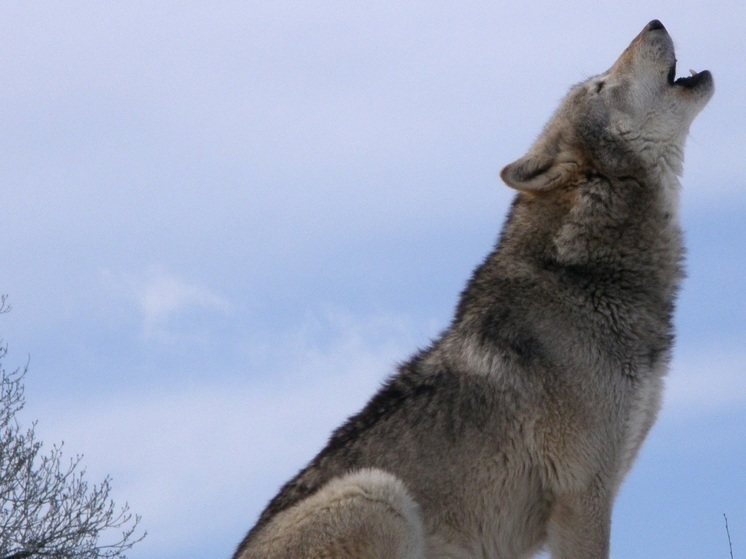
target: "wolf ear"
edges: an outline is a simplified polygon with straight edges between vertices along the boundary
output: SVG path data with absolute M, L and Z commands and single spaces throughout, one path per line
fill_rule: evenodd
M 532 147 L 528 154 L 503 168 L 500 174 L 503 181 L 509 186 L 518 190 L 533 192 L 553 190 L 574 179 L 578 174 L 580 166 L 576 158 L 570 153 L 564 153 L 560 150 L 558 141 L 548 142 L 541 137 L 538 142 Z

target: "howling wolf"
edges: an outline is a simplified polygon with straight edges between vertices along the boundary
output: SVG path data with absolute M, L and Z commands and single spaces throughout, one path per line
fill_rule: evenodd
M 573 87 L 526 155 L 502 169 L 502 180 L 518 191 L 495 249 L 477 269 L 462 293 L 451 324 L 432 345 L 403 364 L 364 408 L 333 433 L 327 445 L 269 504 L 234 554 L 234 559 L 423 559 L 526 558 L 547 547 L 553 559 L 607 559 L 613 499 L 657 414 L 673 339 L 672 312 L 682 273 L 683 248 L 677 213 L 684 144 L 691 122 L 714 94 L 713 77 L 706 71 L 677 79 L 673 40 L 657 19 L 643 29 L 608 71 Z

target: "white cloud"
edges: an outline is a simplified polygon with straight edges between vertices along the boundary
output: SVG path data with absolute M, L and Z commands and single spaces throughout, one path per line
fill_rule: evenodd
M 687 416 L 718 411 L 746 404 L 746 353 L 742 346 L 737 349 L 730 347 L 714 347 L 704 348 L 696 354 L 688 353 L 675 357 L 668 375 L 664 402 L 665 408 L 678 415 Z
M 172 274 L 160 266 L 153 266 L 142 275 L 118 275 L 108 270 L 101 273 L 105 284 L 111 289 L 123 296 L 136 306 L 142 318 L 142 336 L 149 341 L 172 341 L 179 337 L 175 319 L 189 312 L 206 313 L 227 313 L 231 307 L 227 299 L 215 293 L 208 288 L 196 283 L 191 283 Z
M 160 270 L 151 274 L 141 288 L 138 298 L 138 302 L 144 317 L 144 325 L 145 335 L 149 337 L 158 334 L 169 321 L 171 317 L 181 312 L 192 309 L 226 312 L 229 306 L 226 300 L 203 287 L 187 283 Z

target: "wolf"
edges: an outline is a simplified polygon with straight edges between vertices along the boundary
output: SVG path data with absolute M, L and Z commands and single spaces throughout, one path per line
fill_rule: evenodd
M 547 549 L 553 559 L 607 559 L 613 500 L 657 414 L 673 341 L 672 314 L 683 271 L 683 247 L 677 212 L 685 140 L 691 123 L 715 92 L 709 70 L 677 79 L 673 41 L 660 20 L 648 23 L 609 70 L 572 87 L 527 154 L 502 169 L 501 178 L 517 192 L 494 251 L 476 269 L 460 297 L 451 325 L 430 345 L 405 361 L 363 409 L 334 432 L 325 448 L 273 498 L 235 552 L 234 559 L 422 559 L 525 558 Z

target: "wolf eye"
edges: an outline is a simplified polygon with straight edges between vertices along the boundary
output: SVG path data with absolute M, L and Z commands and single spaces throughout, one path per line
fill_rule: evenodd
M 595 91 L 597 94 L 601 92 L 604 87 L 605 83 L 606 82 L 600 81 L 596 84 L 596 89 Z

